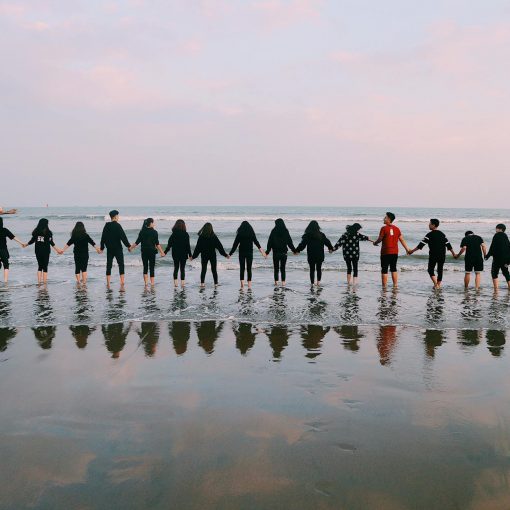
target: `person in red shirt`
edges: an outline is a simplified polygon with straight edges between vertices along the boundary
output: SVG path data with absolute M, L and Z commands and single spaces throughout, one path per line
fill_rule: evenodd
M 392 212 L 387 212 L 383 220 L 384 226 L 382 227 L 378 238 L 374 245 L 378 245 L 382 242 L 381 251 L 381 260 L 382 286 L 386 288 L 388 280 L 388 269 L 391 271 L 393 286 L 398 287 L 398 278 L 397 265 L 399 249 L 399 241 L 405 249 L 408 255 L 410 250 L 399 228 L 394 225 L 395 216 Z

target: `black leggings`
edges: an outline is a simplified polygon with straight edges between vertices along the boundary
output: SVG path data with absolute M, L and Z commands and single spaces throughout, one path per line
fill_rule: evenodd
M 75 253 L 74 257 L 75 265 L 75 275 L 77 275 L 81 273 L 82 272 L 87 272 L 89 257 L 89 255 L 76 255 Z
M 347 274 L 349 275 L 353 274 L 354 278 L 358 277 L 358 263 L 359 259 L 357 258 L 344 257 L 344 260 L 347 266 Z
M 205 277 L 207 270 L 207 265 L 209 261 L 211 265 L 211 271 L 213 276 L 214 284 L 218 284 L 217 265 L 217 260 L 215 255 L 211 257 L 205 256 L 201 256 L 201 283 L 203 284 L 205 281 Z
M 36 257 L 38 264 L 38 272 L 42 271 L 47 273 L 48 271 L 49 260 L 50 256 L 50 252 L 37 253 L 36 251 Z
M 437 282 L 441 282 L 443 278 L 443 268 L 445 263 L 445 259 L 443 256 L 437 257 L 433 255 L 430 255 L 428 265 L 428 273 L 431 277 L 435 275 L 435 269 L 437 264 Z
M 155 271 L 156 253 L 152 252 L 143 252 L 142 250 L 141 255 L 143 266 L 143 275 L 147 275 L 150 270 L 150 277 L 154 277 L 155 273 Z
M 0 249 L 0 268 L 3 266 L 5 270 L 9 269 L 9 253 L 7 249 Z
M 323 261 L 313 260 L 308 260 L 310 271 L 310 280 L 312 285 L 314 284 L 315 280 L 315 272 L 317 272 L 317 281 L 319 282 L 321 281 L 322 273 L 322 265 Z
M 491 274 L 493 279 L 497 279 L 499 275 L 499 274 L 500 269 L 507 282 L 510 281 L 510 274 L 508 265 L 505 262 L 494 260 L 493 261 L 491 269 Z
M 281 280 L 282 282 L 286 280 L 286 270 L 287 254 L 273 254 L 274 279 L 275 281 L 279 281 L 279 273 L 281 273 Z
M 107 250 L 107 259 L 106 274 L 107 276 L 111 275 L 112 268 L 114 258 L 117 262 L 120 275 L 124 275 L 124 254 L 122 248 L 121 248 L 117 250 Z
M 185 280 L 185 274 L 186 258 L 177 258 L 173 257 L 174 267 L 173 274 L 173 278 L 175 281 L 178 277 L 179 271 L 180 269 L 181 280 Z
M 250 281 L 252 280 L 252 269 L 253 255 L 244 255 L 240 253 L 239 255 L 240 271 L 240 280 L 244 282 L 245 270 L 246 268 L 247 274 L 247 280 Z

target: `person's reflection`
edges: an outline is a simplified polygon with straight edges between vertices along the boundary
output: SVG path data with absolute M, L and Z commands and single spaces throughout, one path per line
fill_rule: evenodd
M 196 325 L 196 331 L 198 339 L 198 345 L 204 350 L 206 354 L 211 355 L 214 351 L 214 345 L 219 336 L 223 328 L 223 324 L 221 321 L 217 326 L 216 321 L 212 320 L 205 321 L 199 322 Z
M 308 299 L 309 302 L 308 309 L 310 317 L 310 320 L 314 322 L 321 321 L 326 310 L 327 304 L 325 300 L 321 299 L 321 294 L 323 290 L 323 287 L 319 287 L 317 288 L 312 288 L 310 295 Z
M 141 303 L 141 307 L 145 317 L 148 318 L 153 315 L 158 313 L 159 309 L 156 298 L 156 292 L 155 287 L 144 287 L 142 294 Z
M 111 288 L 106 291 L 106 300 L 105 313 L 106 323 L 112 323 L 117 322 L 125 319 L 125 309 L 126 303 L 125 290 L 121 288 L 118 293 L 118 298 L 114 300 L 114 292 Z
M 425 351 L 427 358 L 432 359 L 435 357 L 435 350 L 439 347 L 445 342 L 445 338 L 443 330 L 433 329 L 427 329 L 424 334 Z
M 279 361 L 284 350 L 288 345 L 288 340 L 290 336 L 289 332 L 286 326 L 280 325 L 275 325 L 266 333 L 268 337 L 269 341 L 273 354 L 273 361 Z
M 382 290 L 380 295 L 378 299 L 378 311 L 375 313 L 380 322 L 386 324 L 394 324 L 398 317 L 398 287 L 396 290 L 395 288 L 390 291 L 386 290 Z
M 458 331 L 458 342 L 466 351 L 471 349 L 475 347 L 480 344 L 482 334 L 480 330 L 475 330 L 463 329 Z
M 138 331 L 137 332 L 144 350 L 146 357 L 152 357 L 155 355 L 160 333 L 160 325 L 156 322 L 142 322 Z
M 493 293 L 488 310 L 488 316 L 489 322 L 492 326 L 496 328 L 503 327 L 508 327 L 509 312 L 510 302 L 510 293 L 506 292 L 502 295 L 495 293 Z
M 499 357 L 502 355 L 506 341 L 506 335 L 505 331 L 501 330 L 487 330 L 486 335 L 487 344 L 489 352 L 495 357 Z
M 240 352 L 244 356 L 246 356 L 249 350 L 253 347 L 255 342 L 256 334 L 253 330 L 253 325 L 246 323 L 239 323 L 237 326 L 233 325 L 233 331 L 236 338 L 236 347 Z
M 356 352 L 359 350 L 359 341 L 365 336 L 359 331 L 359 327 L 355 325 L 347 325 L 334 328 L 334 329 L 340 337 L 342 341 L 344 348 Z
M 310 324 L 306 326 L 301 326 L 301 332 L 302 344 L 307 352 L 305 356 L 310 359 L 314 359 L 321 354 L 321 350 L 322 342 L 325 336 L 328 332 L 330 328 L 317 325 Z
M 461 302 L 462 307 L 461 311 L 461 315 L 464 320 L 470 321 L 483 318 L 483 314 L 480 305 L 479 292 L 472 294 L 468 289 L 464 291 L 464 296 Z
M 35 337 L 40 347 L 45 350 L 51 349 L 53 341 L 56 335 L 56 326 L 40 326 L 38 327 L 32 328 Z
M 126 344 L 126 340 L 131 328 L 131 323 L 118 322 L 116 323 L 105 324 L 101 326 L 103 337 L 104 335 L 105 344 L 107 351 L 111 353 L 111 357 L 115 359 L 119 358 L 122 351 Z
M 269 308 L 269 314 L 275 322 L 284 323 L 286 322 L 287 311 L 286 294 L 287 289 L 283 287 L 274 287 L 272 297 L 270 301 Z
M 48 290 L 46 287 L 41 287 L 37 289 L 37 295 L 35 301 L 35 313 L 37 322 L 44 322 L 53 320 L 54 316 L 53 308 Z
M 177 313 L 179 315 L 188 308 L 187 296 L 186 291 L 186 287 L 181 289 L 174 288 L 174 295 L 173 299 L 171 303 L 171 308 L 172 315 Z
M 254 311 L 253 305 L 254 301 L 253 295 L 251 289 L 248 289 L 248 292 L 243 292 L 245 291 L 240 289 L 237 302 L 239 306 L 239 316 L 250 318 L 253 317 Z
M 78 325 L 74 326 L 72 324 L 69 328 L 73 337 L 75 340 L 76 346 L 80 349 L 84 349 L 87 345 L 89 336 L 95 331 L 96 327 L 91 327 L 87 325 Z
M 2 352 L 6 351 L 8 346 L 12 339 L 14 339 L 17 334 L 17 330 L 16 328 L 8 327 L 4 327 L 0 328 L 0 352 Z
M 444 308 L 445 300 L 442 291 L 434 290 L 427 300 L 426 309 L 426 319 L 428 323 L 434 325 L 439 324 L 442 320 L 444 316 Z
M 379 329 L 377 340 L 377 348 L 379 355 L 379 360 L 381 365 L 391 365 L 393 355 L 397 344 L 398 336 L 397 326 L 393 325 L 381 325 Z
M 361 298 L 358 295 L 355 289 L 347 289 L 344 293 L 342 300 L 340 302 L 340 317 L 342 322 L 348 324 L 352 324 L 359 323 L 360 319 L 359 302 Z
M 187 350 L 188 341 L 189 341 L 191 333 L 191 323 L 187 321 L 173 321 L 168 324 L 169 335 L 172 339 L 174 351 L 178 356 L 182 356 Z
M 74 311 L 74 318 L 75 322 L 81 323 L 89 321 L 93 313 L 93 309 L 90 304 L 87 288 L 86 286 L 77 286 L 74 292 L 74 298 L 75 302 Z
M 11 302 L 9 294 L 7 291 L 3 292 L 0 291 L 0 319 L 4 324 L 10 316 L 11 314 Z

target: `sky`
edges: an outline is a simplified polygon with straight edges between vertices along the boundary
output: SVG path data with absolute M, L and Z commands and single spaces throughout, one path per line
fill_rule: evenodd
M 5 207 L 51 205 L 322 205 L 335 206 L 510 207 L 508 188 L 510 171 L 510 2 L 500 0 L 430 0 L 423 2 L 404 0 L 58 0 L 0 1 L 0 204 Z

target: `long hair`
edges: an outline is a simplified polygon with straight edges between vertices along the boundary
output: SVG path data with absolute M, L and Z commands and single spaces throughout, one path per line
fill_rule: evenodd
M 0 229 L 3 228 L 3 218 L 0 217 Z
M 77 221 L 71 233 L 71 238 L 78 239 L 84 238 L 87 234 L 86 229 L 83 222 L 79 221 Z
M 313 238 L 319 238 L 321 235 L 321 230 L 319 225 L 317 221 L 316 220 L 312 220 L 308 225 L 305 230 L 303 237 L 307 236 Z
M 242 237 L 254 237 L 255 233 L 253 228 L 249 222 L 245 220 L 240 225 L 237 231 L 237 235 L 238 234 Z
M 154 219 L 149 217 L 144 220 L 140 231 L 139 234 L 141 234 L 145 232 L 150 229 L 150 225 L 154 222 Z
M 44 218 L 41 218 L 38 222 L 37 226 L 36 227 L 32 232 L 32 236 L 44 236 L 48 234 L 51 235 L 51 231 L 49 229 L 49 223 L 48 219 Z
M 172 228 L 172 232 L 186 232 L 186 225 L 183 219 L 178 219 Z
M 203 227 L 199 230 L 198 235 L 201 237 L 211 238 L 215 235 L 212 224 L 208 222 L 203 225 Z

